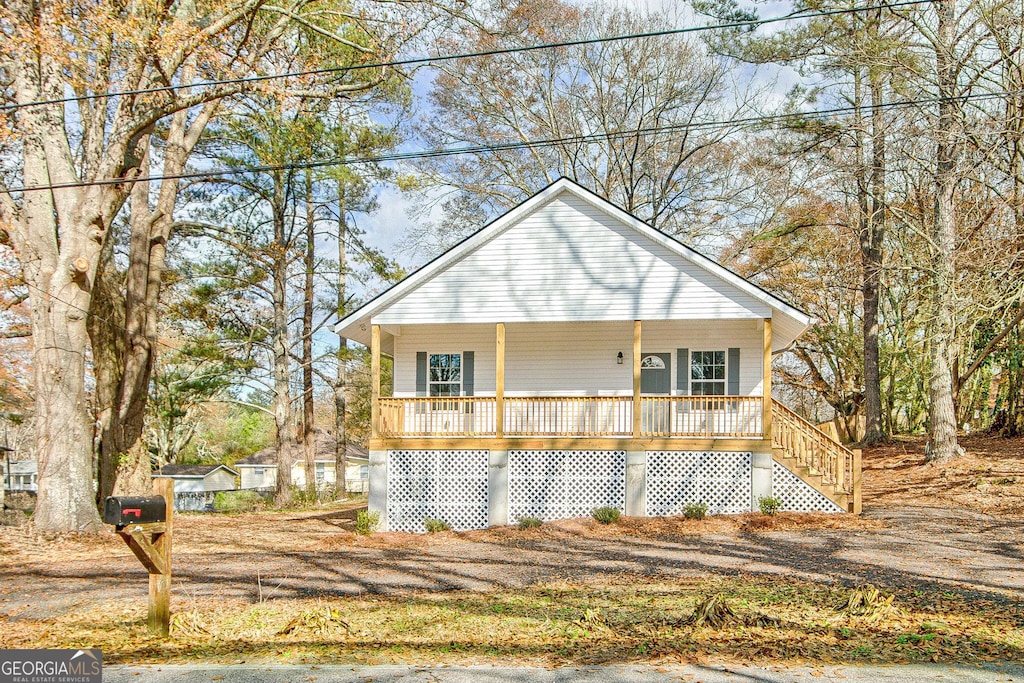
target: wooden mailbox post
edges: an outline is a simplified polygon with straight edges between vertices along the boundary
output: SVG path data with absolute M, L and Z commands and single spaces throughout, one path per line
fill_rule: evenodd
M 153 494 L 163 498 L 164 510 L 164 521 L 141 521 L 137 523 L 117 523 L 116 532 L 125 542 L 149 573 L 148 628 L 151 633 L 165 637 L 169 635 L 170 617 L 171 553 L 173 521 L 174 491 L 173 480 L 166 478 L 153 479 Z M 136 516 L 143 517 L 141 510 L 129 510 L 125 512 L 137 512 Z

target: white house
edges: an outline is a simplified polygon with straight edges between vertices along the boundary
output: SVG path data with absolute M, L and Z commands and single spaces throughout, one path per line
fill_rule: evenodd
M 273 489 L 277 484 L 277 456 L 275 448 L 267 448 L 236 462 L 235 466 L 241 474 L 241 489 Z M 317 430 L 314 462 L 317 486 L 333 486 L 336 482 L 335 454 L 336 442 L 334 436 L 328 432 Z M 349 442 L 346 453 L 346 490 L 353 493 L 364 493 L 368 492 L 369 463 L 367 450 Z M 292 469 L 292 481 L 295 486 L 305 487 L 305 465 L 304 456 L 301 447 L 295 451 Z
M 3 485 L 8 491 L 15 492 L 21 491 L 36 492 L 38 481 L 38 462 L 34 460 L 10 460 L 6 462 L 6 467 L 4 472 Z
M 636 516 L 676 515 L 689 503 L 706 503 L 714 513 L 756 510 L 760 497 L 778 497 L 787 509 L 840 511 L 859 507 L 854 484 L 860 477 L 854 454 L 771 398 L 771 357 L 791 344 L 812 322 L 808 315 L 569 180 L 560 179 L 346 317 L 337 326 L 338 333 L 371 347 L 372 435 L 370 442 L 370 509 L 380 512 L 388 530 L 422 530 L 424 517 L 438 517 L 461 529 L 508 524 L 526 516 L 548 519 L 587 515 L 594 507 L 610 505 Z M 380 395 L 380 357 L 394 359 L 391 396 Z
M 175 494 L 190 492 L 213 492 L 237 489 L 236 480 L 240 473 L 222 464 L 214 465 L 164 465 L 155 477 L 173 479 Z

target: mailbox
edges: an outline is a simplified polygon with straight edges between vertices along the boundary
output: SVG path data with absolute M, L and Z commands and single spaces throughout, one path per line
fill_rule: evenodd
M 166 502 L 164 496 L 151 496 L 147 497 L 106 497 L 103 519 L 105 523 L 115 525 L 120 528 L 132 524 L 140 524 L 158 522 L 166 522 Z

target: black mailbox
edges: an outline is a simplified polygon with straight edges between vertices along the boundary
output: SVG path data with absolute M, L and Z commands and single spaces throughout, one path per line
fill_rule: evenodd
M 163 496 L 151 496 L 147 497 L 106 497 L 103 519 L 105 523 L 123 527 L 127 525 L 158 522 L 166 522 L 166 502 Z

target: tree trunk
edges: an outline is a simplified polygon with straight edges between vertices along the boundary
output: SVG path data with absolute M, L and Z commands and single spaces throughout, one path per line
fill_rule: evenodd
M 306 208 L 304 270 L 304 296 L 302 326 L 303 403 L 303 438 L 307 492 L 316 493 L 315 468 L 316 444 L 315 438 L 312 351 L 314 291 L 315 243 L 315 223 L 313 195 L 313 185 L 311 172 L 306 172 L 305 177 L 305 192 Z
M 870 186 L 871 206 L 866 228 L 862 233 L 860 243 L 863 268 L 863 346 L 864 368 L 865 423 L 864 444 L 874 444 L 886 438 L 882 425 L 881 381 L 879 363 L 879 318 L 881 275 L 883 264 L 883 243 L 886 228 L 885 221 L 886 122 L 884 118 L 884 87 L 879 69 L 869 69 L 869 85 L 872 108 L 871 119 L 872 143 L 872 156 Z
M 339 334 L 338 361 L 336 379 L 334 387 L 336 443 L 335 466 L 339 496 L 347 496 L 346 472 L 347 468 L 346 396 L 347 339 Z M 346 308 L 346 293 L 347 261 L 346 245 L 347 235 L 346 207 L 344 181 L 338 180 L 339 219 L 338 224 L 338 261 L 339 265 L 337 307 L 338 320 L 344 319 Z
M 277 437 L 277 462 L 278 466 L 275 499 L 278 506 L 286 506 L 292 502 L 292 468 L 295 445 L 295 440 L 291 425 L 292 415 L 290 392 L 290 351 L 286 285 L 288 262 L 288 245 L 285 233 L 286 207 L 284 184 L 280 171 L 274 174 L 273 216 L 274 230 L 272 288 L 273 325 L 272 330 L 274 400 L 273 407 Z
M 47 533 L 101 529 L 93 485 L 93 433 L 85 390 L 85 359 L 88 342 L 86 319 L 106 227 L 125 196 L 109 186 L 41 191 L 25 190 L 21 210 L 14 214 L 9 203 L 0 203 L 0 219 L 10 219 L 11 235 L 30 296 L 33 345 L 33 381 L 35 409 L 35 433 L 39 491 L 34 517 L 35 529 Z M 65 124 L 62 105 L 29 108 L 19 112 L 24 185 L 28 187 L 77 182 L 74 157 L 64 136 Z M 19 60 L 11 73 L 18 102 L 62 98 L 60 67 L 51 57 L 41 53 L 31 60 Z M 53 10 L 44 3 L 33 6 L 43 34 L 56 35 Z M 130 154 L 127 146 L 113 144 L 111 150 L 116 159 L 119 151 L 127 164 Z
M 957 442 L 957 429 L 953 390 L 952 366 L 954 347 L 956 301 L 955 284 L 956 185 L 960 146 L 960 106 L 956 101 L 956 72 L 952 54 L 955 7 L 955 0 L 938 0 L 935 5 L 938 15 L 936 43 L 936 63 L 939 100 L 939 113 L 936 136 L 935 209 L 932 239 L 933 260 L 932 279 L 932 301 L 935 318 L 929 354 L 930 367 L 929 380 L 929 462 L 946 462 L 963 453 Z

